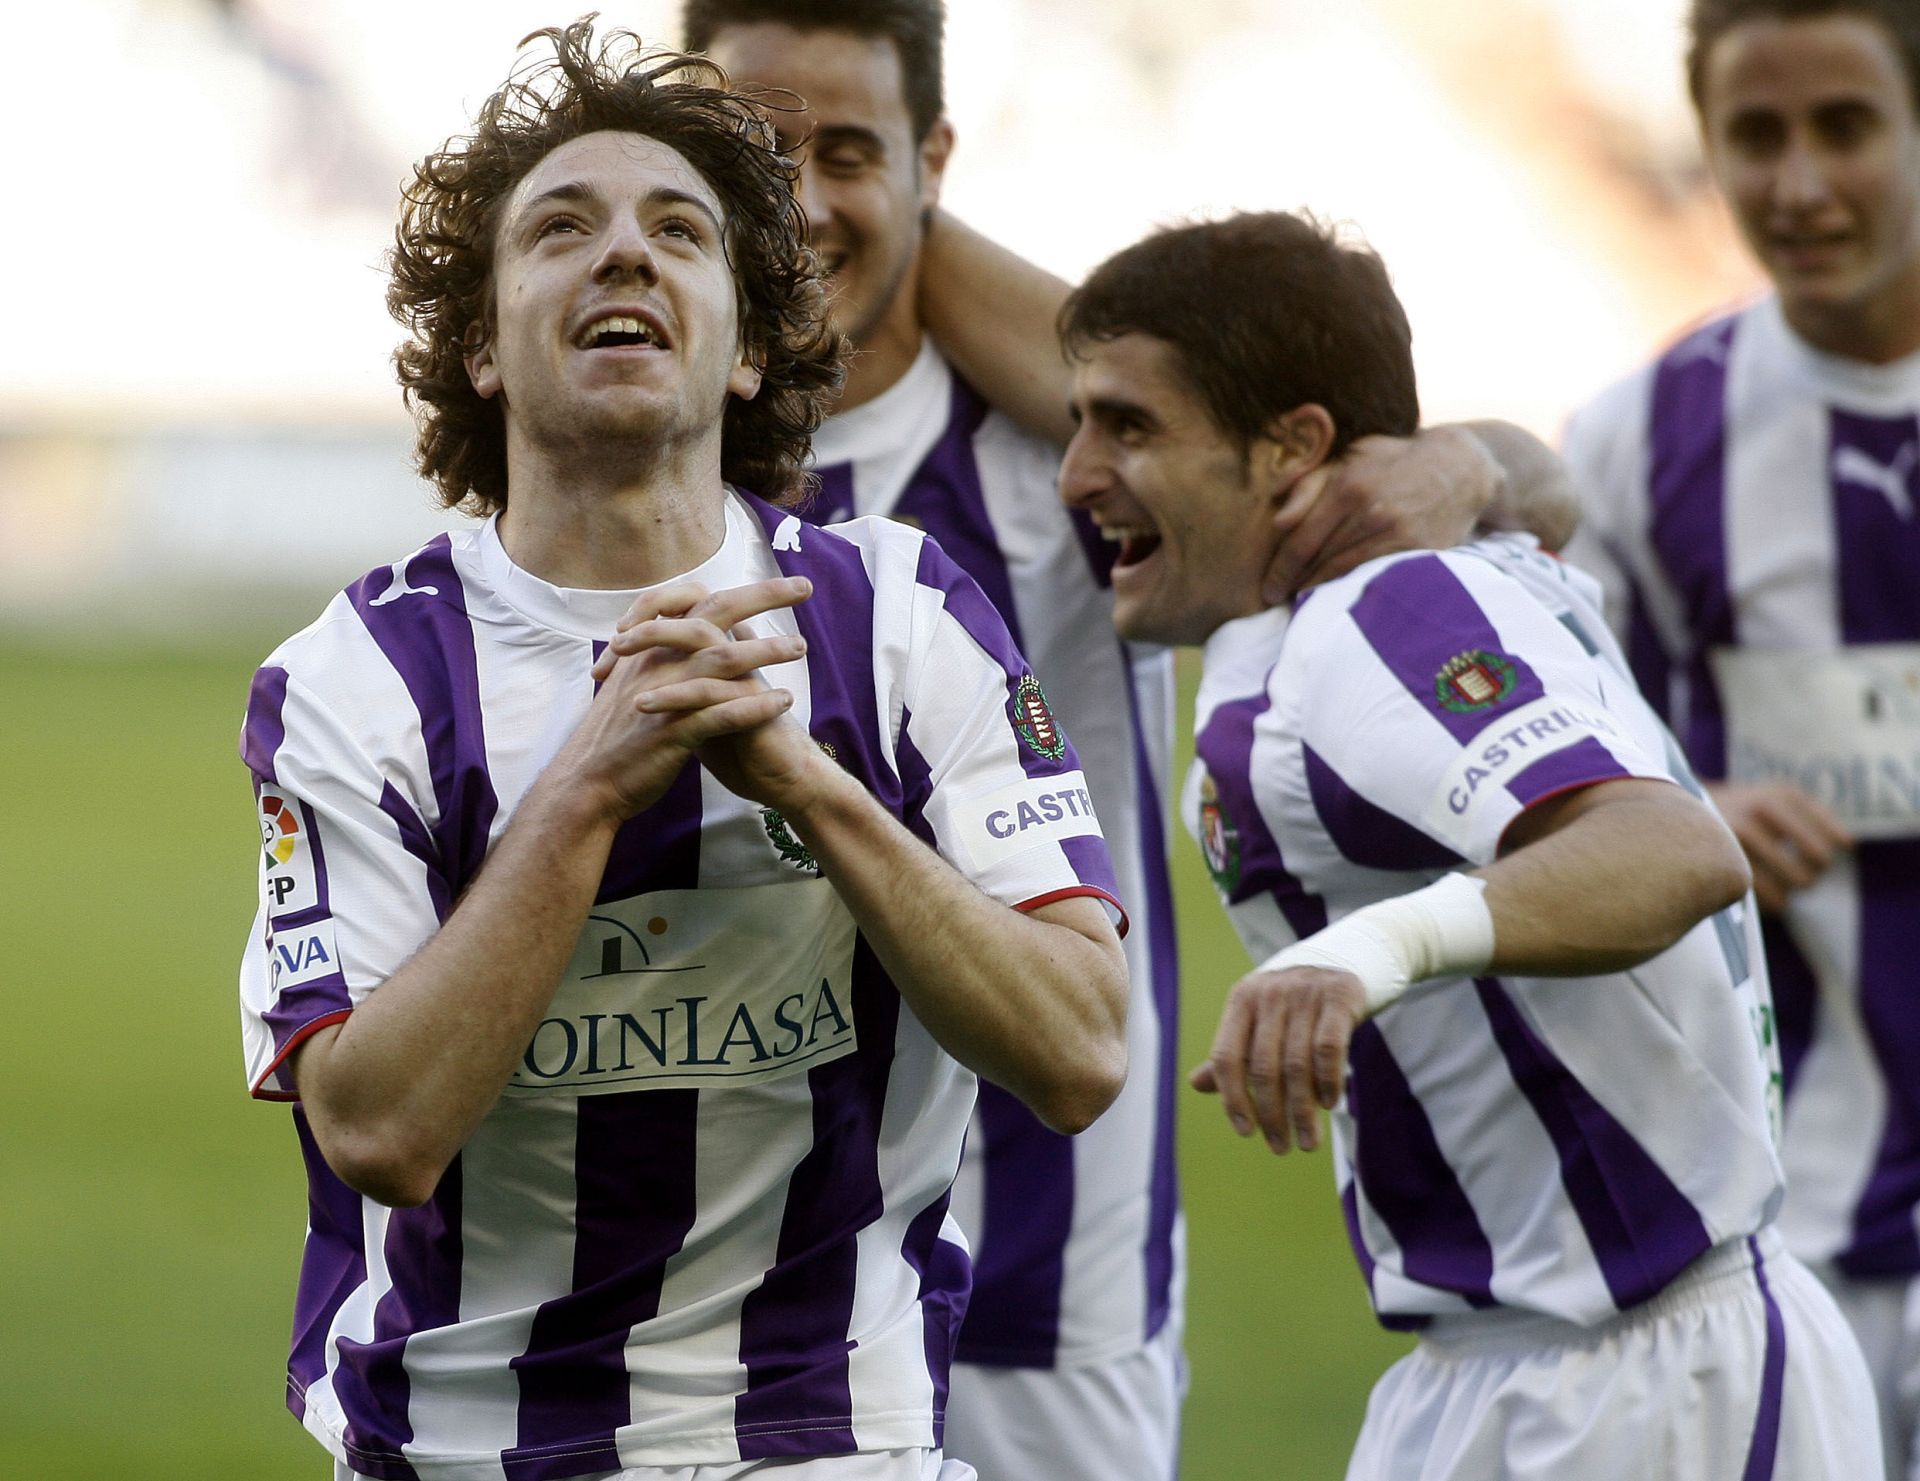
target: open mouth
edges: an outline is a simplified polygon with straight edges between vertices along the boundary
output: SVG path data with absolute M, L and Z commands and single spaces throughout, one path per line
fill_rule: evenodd
M 1115 563 L 1116 569 L 1139 565 L 1151 557 L 1161 546 L 1161 537 L 1152 526 L 1104 526 L 1101 531 L 1105 539 L 1118 545 Z
M 664 348 L 664 342 L 654 328 L 639 317 L 624 315 L 609 315 L 591 322 L 576 335 L 574 341 L 577 348 L 588 350 L 645 346 Z

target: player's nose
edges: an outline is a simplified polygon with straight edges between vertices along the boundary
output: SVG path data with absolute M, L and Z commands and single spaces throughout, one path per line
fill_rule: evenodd
M 832 212 L 819 167 L 810 159 L 802 163 L 795 186 L 795 198 L 804 216 L 810 238 L 817 240 L 829 221 Z
M 1109 490 L 1113 483 L 1111 465 L 1097 447 L 1095 434 L 1085 422 L 1077 428 L 1063 456 L 1058 477 L 1058 490 L 1062 501 L 1070 507 L 1082 507 Z
M 1776 165 L 1773 186 L 1775 206 L 1788 211 L 1804 211 L 1824 204 L 1830 193 L 1826 170 L 1819 152 L 1806 138 L 1796 137 L 1788 142 Z
M 603 235 L 593 268 L 594 281 L 603 283 L 631 276 L 648 285 L 658 281 L 659 273 L 645 230 L 637 220 L 617 219 L 609 224 Z

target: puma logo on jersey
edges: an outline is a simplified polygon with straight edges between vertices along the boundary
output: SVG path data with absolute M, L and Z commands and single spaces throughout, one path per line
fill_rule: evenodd
M 1920 462 L 1920 445 L 1905 443 L 1891 465 L 1884 464 L 1865 451 L 1851 446 L 1841 446 L 1834 451 L 1832 469 L 1834 481 L 1877 490 L 1885 497 L 1897 516 L 1905 520 L 1913 520 L 1914 508 L 1910 485 L 1916 464 Z
M 370 606 L 379 607 L 409 595 L 439 596 L 439 588 L 429 585 L 415 587 L 409 586 L 407 578 L 407 567 L 413 556 L 408 556 L 392 566 L 393 575 L 390 584 L 381 595 L 370 602 Z
M 778 552 L 796 552 L 801 550 L 801 538 L 802 522 L 798 517 L 789 515 L 778 526 L 772 539 L 772 549 Z

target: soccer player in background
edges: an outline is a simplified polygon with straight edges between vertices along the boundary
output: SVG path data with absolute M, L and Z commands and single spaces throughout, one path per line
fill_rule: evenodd
M 1107 577 L 1114 549 L 1059 504 L 1055 484 L 1067 422 L 1068 378 L 1051 328 L 1067 288 L 936 212 L 954 132 L 944 115 L 939 0 L 688 0 L 684 42 L 720 61 L 736 84 L 783 90 L 768 99 L 779 135 L 800 161 L 799 198 L 830 276 L 832 316 L 855 351 L 834 413 L 813 438 L 820 493 L 801 513 L 822 522 L 879 512 L 926 529 L 982 587 L 1006 621 L 1080 753 L 1130 914 L 1130 1078 L 1115 1107 L 1078 1138 L 1059 1137 L 1006 1090 L 984 1083 L 952 1207 L 975 1252 L 975 1285 L 961 1334 L 945 1433 L 948 1451 L 991 1477 L 1042 1476 L 1052 1481 L 1167 1481 L 1177 1466 L 1184 1258 L 1172 1145 L 1177 1036 L 1176 958 L 1163 824 L 1173 702 L 1170 654 L 1155 647 L 1115 642 Z M 1471 435 L 1445 428 L 1416 440 L 1368 445 L 1275 560 L 1279 567 L 1356 557 L 1355 544 L 1441 545 L 1464 537 L 1505 476 Z M 1518 468 L 1501 501 L 1553 530 L 1572 510 L 1556 465 L 1545 450 L 1512 437 L 1500 449 Z M 964 346 L 997 399 L 1034 431 L 996 410 L 942 354 L 946 341 Z
M 1357 1258 L 1382 1323 L 1423 1337 L 1376 1388 L 1348 1475 L 1356 1481 L 1561 1477 L 1608 1481 L 1866 1477 L 1880 1474 L 1873 1404 L 1859 1350 L 1832 1302 L 1772 1231 L 1783 1184 L 1770 1126 L 1768 1002 L 1745 864 L 1606 635 L 1594 584 L 1517 536 L 1376 559 L 1279 607 L 1263 599 L 1276 505 L 1356 435 L 1407 432 L 1418 419 L 1409 327 L 1378 258 L 1295 216 L 1268 213 L 1158 233 L 1107 261 L 1074 296 L 1063 322 L 1081 423 L 1062 468 L 1062 495 L 1122 543 L 1113 573 L 1116 629 L 1140 640 L 1205 645 L 1194 767 L 1181 805 L 1257 969 L 1234 986 L 1197 1087 L 1220 1094 L 1235 1128 L 1281 1151 L 1318 1145 L 1320 1110 L 1332 1109 L 1335 1172 Z
M 585 21 L 541 35 L 556 53 L 489 98 L 474 129 L 419 165 L 399 225 L 389 302 L 412 333 L 397 362 L 420 421 L 419 460 L 445 500 L 489 516 L 361 579 L 257 672 L 243 735 L 266 840 L 262 901 L 241 979 L 249 1080 L 258 1096 L 292 1100 L 312 1193 L 289 1376 L 289 1404 L 336 1457 L 336 1476 L 477 1478 L 507 1475 L 725 1481 L 749 1475 L 960 1481 L 973 1470 L 939 1455 L 939 1417 L 968 1260 L 946 1206 L 980 1070 L 1063 1134 L 1093 1122 L 1124 1079 L 1126 987 L 1110 866 L 1074 755 L 980 590 L 922 534 L 879 520 L 822 531 L 745 490 L 789 497 L 840 360 L 784 162 L 758 113 L 701 60 L 638 53 L 623 33 L 597 47 Z
M 1565 445 L 1587 495 L 1587 533 L 1569 554 L 1605 577 L 1613 616 L 1645 693 L 1670 722 L 1746 849 L 1760 902 L 1785 1070 L 1783 1233 L 1852 1319 L 1875 1375 L 1892 1475 L 1920 1479 L 1920 799 L 1920 531 L 1920 14 L 1911 0 L 1701 0 L 1693 7 L 1689 78 L 1712 175 L 1774 291 L 1739 311 L 1711 320 L 1572 419 Z

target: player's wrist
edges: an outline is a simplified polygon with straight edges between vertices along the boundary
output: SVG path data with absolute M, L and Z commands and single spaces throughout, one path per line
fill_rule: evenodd
M 1485 880 L 1457 872 L 1410 894 L 1366 906 L 1268 958 L 1260 970 L 1277 971 L 1304 965 L 1347 972 L 1360 980 L 1370 1017 L 1399 999 L 1415 983 L 1429 978 L 1478 974 L 1490 966 L 1494 951 L 1494 926 L 1484 895 Z

